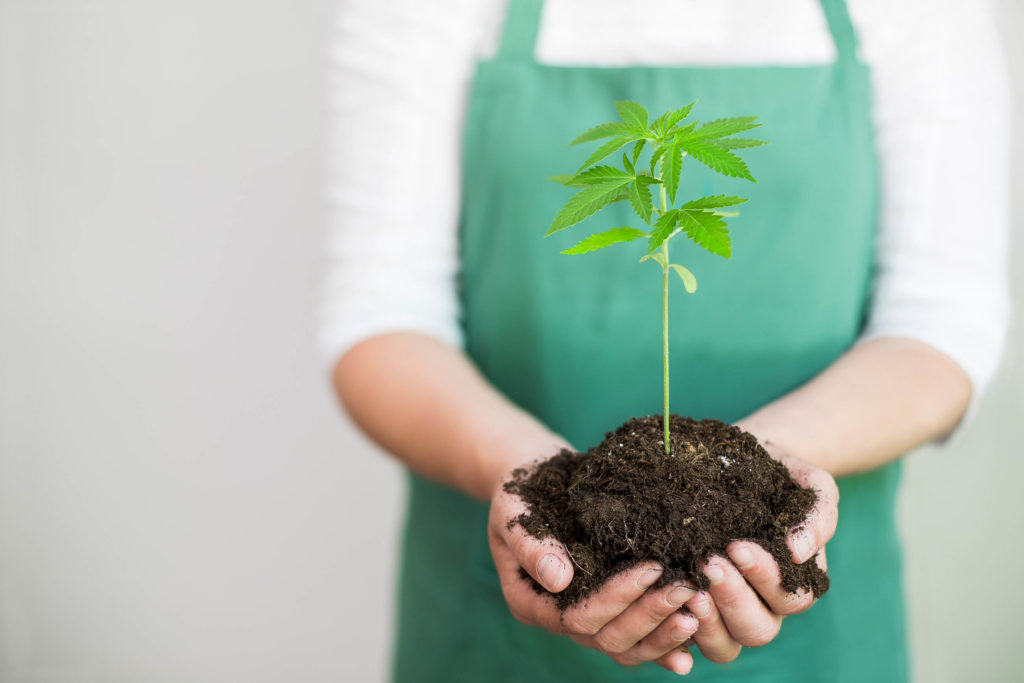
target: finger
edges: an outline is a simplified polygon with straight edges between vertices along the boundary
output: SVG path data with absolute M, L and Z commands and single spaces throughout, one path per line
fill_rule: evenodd
M 727 553 L 735 566 L 754 590 L 765 600 L 772 612 L 778 615 L 793 615 L 807 610 L 814 602 L 814 595 L 809 591 L 802 588 L 796 593 L 791 593 L 781 588 L 781 574 L 773 556 L 756 543 L 736 540 L 727 547 Z
M 655 660 L 658 665 L 667 670 L 680 675 L 686 675 L 692 670 L 693 664 L 693 657 L 684 645 Z
M 622 653 L 611 655 L 615 661 L 625 666 L 632 666 L 649 661 L 657 660 L 678 648 L 696 632 L 699 626 L 698 620 L 691 614 L 676 611 L 651 633 L 631 648 Z
M 688 608 L 698 620 L 700 625 L 698 630 L 692 638 L 707 660 L 717 663 L 726 663 L 734 660 L 740 653 L 742 646 L 732 638 L 720 616 L 718 610 L 710 596 L 707 592 L 700 592 L 686 604 Z
M 496 499 L 492 512 L 489 530 L 493 541 L 499 540 L 510 549 L 519 565 L 541 585 L 550 592 L 560 592 L 568 586 L 573 576 L 573 566 L 563 545 L 551 538 L 541 540 L 531 535 L 519 524 L 513 521 L 527 509 L 525 503 L 515 495 L 503 494 Z
M 786 460 L 786 464 L 794 480 L 806 488 L 814 490 L 818 495 L 818 499 L 804 521 L 789 532 L 787 542 L 795 562 L 800 565 L 815 555 L 833 536 L 837 527 L 839 492 L 834 479 L 825 471 L 798 461 Z
M 492 540 L 491 549 L 504 597 L 512 615 L 518 620 L 528 625 L 542 627 L 560 635 L 565 632 L 561 624 L 561 612 L 557 607 L 552 596 L 538 593 L 532 584 L 521 576 L 519 561 L 508 547 L 501 539 Z
M 656 563 L 647 562 L 639 564 L 606 581 L 599 590 L 580 604 L 571 607 L 564 612 L 562 622 L 568 631 L 580 634 L 595 635 L 607 624 L 620 615 L 637 600 L 662 576 L 662 567 Z
M 747 647 L 757 647 L 762 646 L 773 640 L 778 633 L 781 625 L 781 617 L 767 609 L 744 578 L 732 564 L 722 558 L 714 557 L 703 569 L 711 584 L 710 593 L 714 603 L 731 637 L 740 644 Z
M 695 590 L 678 583 L 655 590 L 650 590 L 632 604 L 598 631 L 595 637 L 596 642 L 603 651 L 610 654 L 624 653 L 635 646 L 658 628 L 695 594 Z

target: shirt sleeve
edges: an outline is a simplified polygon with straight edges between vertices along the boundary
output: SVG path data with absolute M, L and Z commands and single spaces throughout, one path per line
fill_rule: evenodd
M 460 147 L 463 110 L 476 57 L 501 17 L 501 3 L 477 0 L 345 0 L 337 10 L 329 54 L 329 113 L 327 261 L 319 343 L 325 362 L 332 366 L 351 346 L 373 335 L 393 330 L 425 333 L 457 347 L 461 344 L 456 293 Z
M 1009 323 L 1008 240 L 1009 230 L 1009 89 L 992 8 L 984 1 L 966 3 L 949 0 L 902 0 L 894 3 L 875 0 L 850 0 L 849 5 L 860 36 L 860 57 L 872 67 L 876 131 L 882 178 L 879 231 L 872 308 L 861 341 L 883 337 L 909 337 L 925 342 L 949 356 L 964 369 L 973 384 L 972 409 L 996 370 Z

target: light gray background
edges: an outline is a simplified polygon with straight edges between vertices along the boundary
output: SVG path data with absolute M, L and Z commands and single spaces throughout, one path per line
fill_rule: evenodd
M 321 262 L 324 45 L 332 2 L 212 0 L 0 0 L 0 680 L 13 683 L 262 682 L 378 681 L 384 678 L 401 488 L 398 469 L 370 448 L 338 417 L 313 345 Z M 1021 668 L 1020 496 L 1024 467 L 1019 440 L 1024 359 L 1018 325 L 1000 378 L 975 421 L 947 449 L 911 455 L 902 502 L 917 679 L 931 682 L 1020 680 Z M 1018 103 L 1024 93 L 1024 5 L 1000 2 Z M 1015 263 L 1021 264 L 1024 204 L 1018 200 Z M 1015 283 L 1020 320 L 1024 286 L 1018 271 Z

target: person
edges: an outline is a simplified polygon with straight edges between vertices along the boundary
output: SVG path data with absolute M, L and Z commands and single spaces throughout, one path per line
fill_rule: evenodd
M 341 400 L 358 425 L 409 468 L 409 497 L 403 544 L 393 678 L 399 681 L 656 681 L 691 671 L 699 681 L 899 681 L 908 678 L 900 551 L 893 515 L 902 454 L 925 442 L 946 438 L 973 408 L 995 369 L 1007 324 L 1007 89 L 991 10 L 984 3 L 848 0 L 629 2 L 510 0 L 350 0 L 341 6 L 332 47 L 331 228 L 322 344 Z M 642 562 L 563 614 L 528 585 L 520 568 L 552 592 L 565 589 L 575 570 L 563 547 L 507 526 L 523 503 L 500 488 L 512 469 L 568 447 L 587 448 L 630 416 L 659 413 L 660 281 L 620 250 L 575 259 L 558 254 L 580 235 L 541 237 L 568 193 L 545 178 L 575 168 L 584 157 L 565 144 L 588 126 L 615 119 L 614 100 L 636 100 L 656 113 L 698 100 L 698 117 L 760 115 L 769 146 L 747 155 L 759 182 L 733 226 L 735 247 L 731 262 L 691 250 L 682 257 L 702 282 L 698 295 L 673 301 L 672 352 L 674 412 L 731 421 L 751 432 L 806 485 L 822 494 L 805 528 L 788 537 L 795 561 L 827 563 L 833 589 L 818 602 L 780 590 L 777 566 L 759 545 L 738 541 L 707 563 L 710 590 L 657 584 L 662 567 Z M 732 182 L 686 168 L 681 192 L 734 193 Z

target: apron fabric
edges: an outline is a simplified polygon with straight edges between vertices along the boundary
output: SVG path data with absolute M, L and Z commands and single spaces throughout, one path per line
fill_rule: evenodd
M 576 168 L 587 152 L 565 145 L 584 128 L 616 118 L 614 100 L 635 100 L 655 114 L 700 99 L 693 116 L 702 119 L 759 114 L 765 126 L 757 132 L 772 144 L 746 156 L 760 185 L 728 179 L 686 159 L 679 193 L 686 199 L 721 193 L 751 198 L 732 224 L 735 256 L 723 260 L 681 239 L 674 242 L 673 259 L 695 272 L 701 289 L 692 297 L 675 285 L 670 298 L 673 413 L 734 421 L 801 385 L 827 367 L 856 340 L 868 308 L 878 201 L 878 175 L 873 136 L 868 69 L 857 60 L 854 30 L 843 0 L 821 0 L 838 55 L 834 64 L 792 67 L 562 67 L 537 64 L 533 55 L 542 6 L 541 0 L 511 0 L 497 57 L 478 65 L 465 125 L 460 243 L 462 320 L 468 353 L 492 384 L 581 449 L 592 446 L 629 417 L 660 413 L 661 399 L 661 269 L 637 262 L 646 249 L 642 240 L 573 258 L 558 253 L 589 234 L 621 225 L 643 226 L 623 201 L 577 228 L 541 238 L 571 192 L 545 178 Z M 486 541 L 487 505 L 412 474 L 397 605 L 397 638 L 393 674 L 397 682 L 669 681 L 678 677 L 651 664 L 624 669 L 602 654 L 514 620 L 505 604 Z M 780 635 L 766 647 L 745 650 L 726 666 L 708 662 L 694 649 L 693 681 L 901 681 L 907 678 L 900 553 L 893 512 L 900 467 L 895 463 L 866 474 L 842 479 L 838 532 L 827 547 L 832 588 L 809 612 L 785 619 Z

